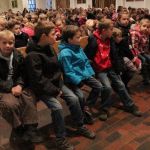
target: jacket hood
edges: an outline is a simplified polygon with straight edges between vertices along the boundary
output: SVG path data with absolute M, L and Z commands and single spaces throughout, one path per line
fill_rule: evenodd
M 80 45 L 75 45 L 63 42 L 62 42 L 58 45 L 59 51 L 62 51 L 64 49 L 68 49 L 66 48 L 73 50 L 74 51 L 78 51 L 80 49 Z

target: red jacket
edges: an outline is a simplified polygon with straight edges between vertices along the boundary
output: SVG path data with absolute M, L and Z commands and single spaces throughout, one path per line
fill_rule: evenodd
M 110 55 L 110 39 L 106 39 L 106 41 L 102 41 L 102 39 L 101 39 L 99 31 L 95 31 L 94 33 L 94 37 L 95 36 L 97 40 L 98 48 L 96 54 L 94 58 L 94 66 L 97 71 L 103 71 L 108 69 L 112 67 L 112 65 Z

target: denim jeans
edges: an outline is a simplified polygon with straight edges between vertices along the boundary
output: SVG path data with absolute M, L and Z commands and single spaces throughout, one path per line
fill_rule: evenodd
M 88 97 L 86 101 L 85 100 L 83 92 L 77 85 L 72 85 L 70 84 L 68 85 L 71 90 L 78 96 L 80 103 L 82 111 L 83 110 L 85 105 L 90 105 L 90 106 L 94 105 L 99 97 L 100 95 L 102 100 L 103 101 L 107 101 L 108 98 L 109 100 L 111 93 L 110 95 L 111 91 L 106 87 L 102 86 L 102 84 L 97 80 L 93 77 L 90 78 L 82 81 L 83 83 L 91 88 L 92 88 L 91 92 L 90 92 Z M 100 106 L 102 107 L 106 106 L 104 105 Z
M 141 54 L 138 56 L 142 62 L 142 70 L 141 70 L 144 81 L 148 81 L 150 78 L 150 74 L 149 76 L 150 72 L 150 55 L 146 54 Z
M 93 77 L 90 78 L 83 81 L 83 83 L 87 85 L 92 88 L 92 89 L 87 99 L 88 104 L 91 105 L 95 104 L 99 96 L 101 96 L 101 108 L 109 107 L 111 103 L 112 103 L 110 98 L 111 94 L 111 89 L 108 87 L 102 85 L 100 81 L 99 81 Z
M 54 97 L 46 96 L 41 96 L 40 99 L 41 100 L 47 105 L 47 107 L 51 109 L 52 110 L 51 117 L 52 115 L 52 120 L 54 124 L 54 128 L 56 135 L 57 139 L 58 138 L 64 137 L 66 133 L 65 132 L 65 126 L 63 112 L 62 106 L 58 100 Z
M 75 122 L 77 126 L 81 126 L 85 123 L 83 123 L 83 119 L 84 119 L 82 110 L 81 106 L 84 107 L 84 97 L 82 93 L 76 88 L 74 86 L 75 92 L 71 90 L 71 89 L 64 85 L 63 85 L 61 89 L 63 94 L 62 94 L 61 98 L 63 98 L 63 99 L 67 104 L 68 105 L 72 116 L 74 121 Z
M 128 107 L 133 105 L 133 101 L 128 92 L 126 88 L 125 87 L 124 83 L 122 81 L 120 76 L 116 74 L 113 70 L 109 70 L 109 71 L 102 72 L 97 74 L 97 78 L 101 81 L 102 84 L 110 89 L 111 89 L 111 83 L 114 90 L 115 90 L 120 97 L 121 100 L 125 107 Z

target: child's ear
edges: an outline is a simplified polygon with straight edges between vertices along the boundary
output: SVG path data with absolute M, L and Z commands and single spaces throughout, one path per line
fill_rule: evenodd
M 68 43 L 72 43 L 72 39 L 70 38 L 68 38 Z
M 47 36 L 44 32 L 41 36 L 41 39 L 46 37 Z

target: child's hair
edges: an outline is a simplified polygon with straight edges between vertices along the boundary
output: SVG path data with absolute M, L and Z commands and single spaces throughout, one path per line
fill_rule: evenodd
M 141 26 L 144 22 L 150 23 L 150 20 L 146 18 L 142 18 L 144 19 L 141 19 L 139 23 L 140 23 Z
M 42 12 L 39 16 L 39 20 L 40 20 L 44 19 L 42 18 L 47 19 L 47 15 L 43 13 Z
M 7 20 L 4 18 L 0 16 L 0 25 L 4 27 L 4 30 L 7 26 Z
M 98 27 L 99 31 L 103 31 L 101 30 L 106 29 L 110 28 L 113 23 L 110 19 L 102 19 L 99 23 Z
M 41 22 L 38 22 L 38 23 L 35 27 L 34 29 L 36 40 L 39 41 L 42 35 L 42 34 L 46 34 L 48 37 L 48 34 L 56 27 L 51 24 L 45 24 Z
M 0 31 L 0 40 L 4 38 L 9 39 L 13 39 L 11 40 L 15 41 L 15 37 L 13 33 L 11 31 L 7 30 L 2 30 L 4 31 Z
M 16 20 L 10 20 L 9 22 L 8 20 L 7 28 L 8 30 L 12 30 L 15 26 L 16 25 L 20 25 L 20 23 Z
M 123 11 L 119 13 L 118 16 L 118 20 L 120 20 L 123 15 L 129 15 L 128 11 Z
M 121 30 L 117 28 L 113 28 L 113 32 L 112 36 L 115 38 L 118 36 L 122 36 L 122 31 Z
M 76 34 L 79 30 L 80 31 L 79 27 L 74 25 L 67 25 L 64 29 L 62 33 L 62 41 L 68 43 L 68 39 L 72 39 Z

